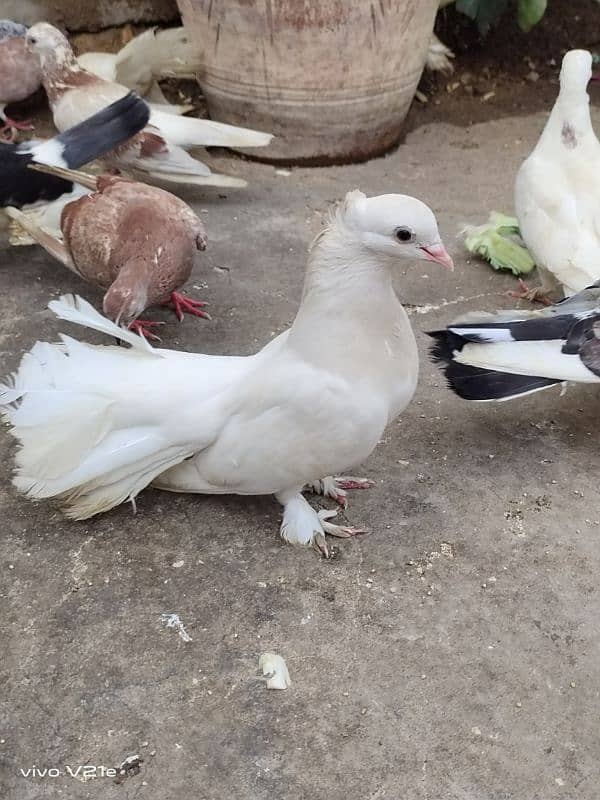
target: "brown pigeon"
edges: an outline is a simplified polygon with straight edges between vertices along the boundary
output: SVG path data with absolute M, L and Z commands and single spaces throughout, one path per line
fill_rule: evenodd
M 111 319 L 151 338 L 158 338 L 151 329 L 160 323 L 138 319 L 146 308 L 157 305 L 170 305 L 181 322 L 184 313 L 210 318 L 202 308 L 205 303 L 187 297 L 177 291 L 188 279 L 194 266 L 197 251 L 205 249 L 207 240 L 203 224 L 187 204 L 167 191 L 119 176 L 105 175 L 94 177 L 64 169 L 39 165 L 37 169 L 76 181 L 94 191 L 65 205 L 60 222 L 64 243 L 47 232 L 28 216 L 13 208 L 6 209 L 7 214 L 23 226 L 41 246 L 82 278 L 107 290 L 103 300 L 103 312 Z
M 42 77 L 39 61 L 34 53 L 29 52 L 25 41 L 26 26 L 7 20 L 0 20 L 0 121 L 4 124 L 0 128 L 0 134 L 9 134 L 6 138 L 11 142 L 14 138 L 16 130 L 32 130 L 30 122 L 18 122 L 7 117 L 4 110 L 6 105 L 26 99 L 40 88 Z

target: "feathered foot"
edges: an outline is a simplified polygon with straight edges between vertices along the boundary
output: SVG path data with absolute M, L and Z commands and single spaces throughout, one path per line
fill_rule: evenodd
M 13 142 L 17 131 L 30 131 L 35 129 L 30 120 L 19 122 L 5 116 L 4 119 L 4 124 L 0 131 L 3 141 L 11 143 Z
M 453 51 L 440 41 L 436 35 L 432 33 L 430 39 L 426 61 L 426 69 L 435 72 L 440 72 L 446 75 L 451 75 L 454 71 L 454 66 L 450 60 L 455 58 Z
M 180 322 L 183 321 L 185 313 L 211 320 L 210 314 L 202 310 L 204 306 L 209 305 L 206 302 L 192 299 L 181 293 L 175 291 L 172 292 L 169 300 L 163 303 L 172 309 Z
M 511 290 L 506 292 L 507 296 L 517 299 L 524 299 L 532 302 L 537 302 L 548 306 L 553 305 L 553 302 L 548 298 L 547 293 L 542 287 L 529 288 L 523 279 L 519 278 L 520 291 L 515 291 Z
M 305 488 L 323 496 L 329 497 L 339 504 L 343 509 L 347 509 L 348 501 L 347 490 L 361 490 L 370 488 L 376 484 L 372 480 L 350 476 L 328 476 L 324 478 L 308 484 Z
M 326 558 L 330 557 L 330 552 L 325 539 L 326 534 L 342 538 L 349 538 L 356 535 L 368 533 L 363 529 L 336 525 L 328 521 L 337 515 L 337 511 L 324 509 L 317 513 L 300 493 L 283 492 L 275 495 L 284 507 L 284 514 L 280 532 L 282 538 L 293 544 L 312 545 L 314 549 Z
M 136 319 L 128 327 L 129 330 L 149 340 L 153 340 L 159 342 L 161 341 L 160 337 L 154 333 L 152 329 L 165 324 L 165 322 Z

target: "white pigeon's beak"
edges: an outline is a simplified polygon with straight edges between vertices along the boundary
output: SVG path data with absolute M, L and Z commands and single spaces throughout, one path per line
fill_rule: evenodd
M 427 247 L 422 247 L 420 248 L 424 255 L 425 259 L 438 263 L 451 272 L 454 268 L 454 264 L 452 259 L 441 242 Z

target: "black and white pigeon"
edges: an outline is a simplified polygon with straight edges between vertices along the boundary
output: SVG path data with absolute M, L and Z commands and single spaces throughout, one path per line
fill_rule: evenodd
M 29 165 L 36 162 L 52 166 L 76 169 L 108 152 L 144 128 L 149 118 L 149 107 L 134 93 L 130 93 L 100 111 L 81 123 L 46 141 L 33 140 L 19 144 L 3 144 L 0 148 L 0 207 L 13 206 L 19 208 L 41 202 L 49 202 L 73 191 L 73 183 L 68 180 L 29 169 Z
M 460 318 L 445 329 L 429 333 L 436 340 L 431 349 L 432 358 L 443 366 L 450 388 L 463 399 L 474 401 L 503 401 L 542 390 L 557 384 L 574 383 L 600 383 L 600 280 L 580 292 L 552 306 L 536 311 L 507 310 L 494 313 L 472 312 Z

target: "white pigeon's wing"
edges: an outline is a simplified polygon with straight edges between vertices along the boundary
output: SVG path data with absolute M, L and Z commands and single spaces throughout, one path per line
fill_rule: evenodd
M 135 37 L 121 49 L 116 58 L 116 71 L 115 80 L 143 94 L 147 92 L 154 78 L 168 77 L 193 79 L 201 68 L 201 52 L 197 46 L 189 42 L 186 31 L 182 27 L 159 31 L 149 29 Z
M 287 349 L 281 351 L 282 340 L 264 352 L 264 362 L 258 356 L 243 381 L 231 386 L 219 400 L 229 408 L 217 438 L 192 460 L 160 476 L 155 482 L 159 487 L 175 491 L 228 492 L 243 494 L 275 493 L 285 488 L 299 487 L 320 475 L 332 474 L 353 465 L 371 453 L 387 423 L 388 407 L 384 398 L 360 385 L 350 385 L 347 380 L 302 360 L 296 360 Z
M 153 72 L 152 65 L 155 57 L 156 43 L 154 29 L 148 29 L 132 39 L 120 50 L 116 57 L 116 71 L 115 80 L 142 95 L 150 88 L 153 80 Z

